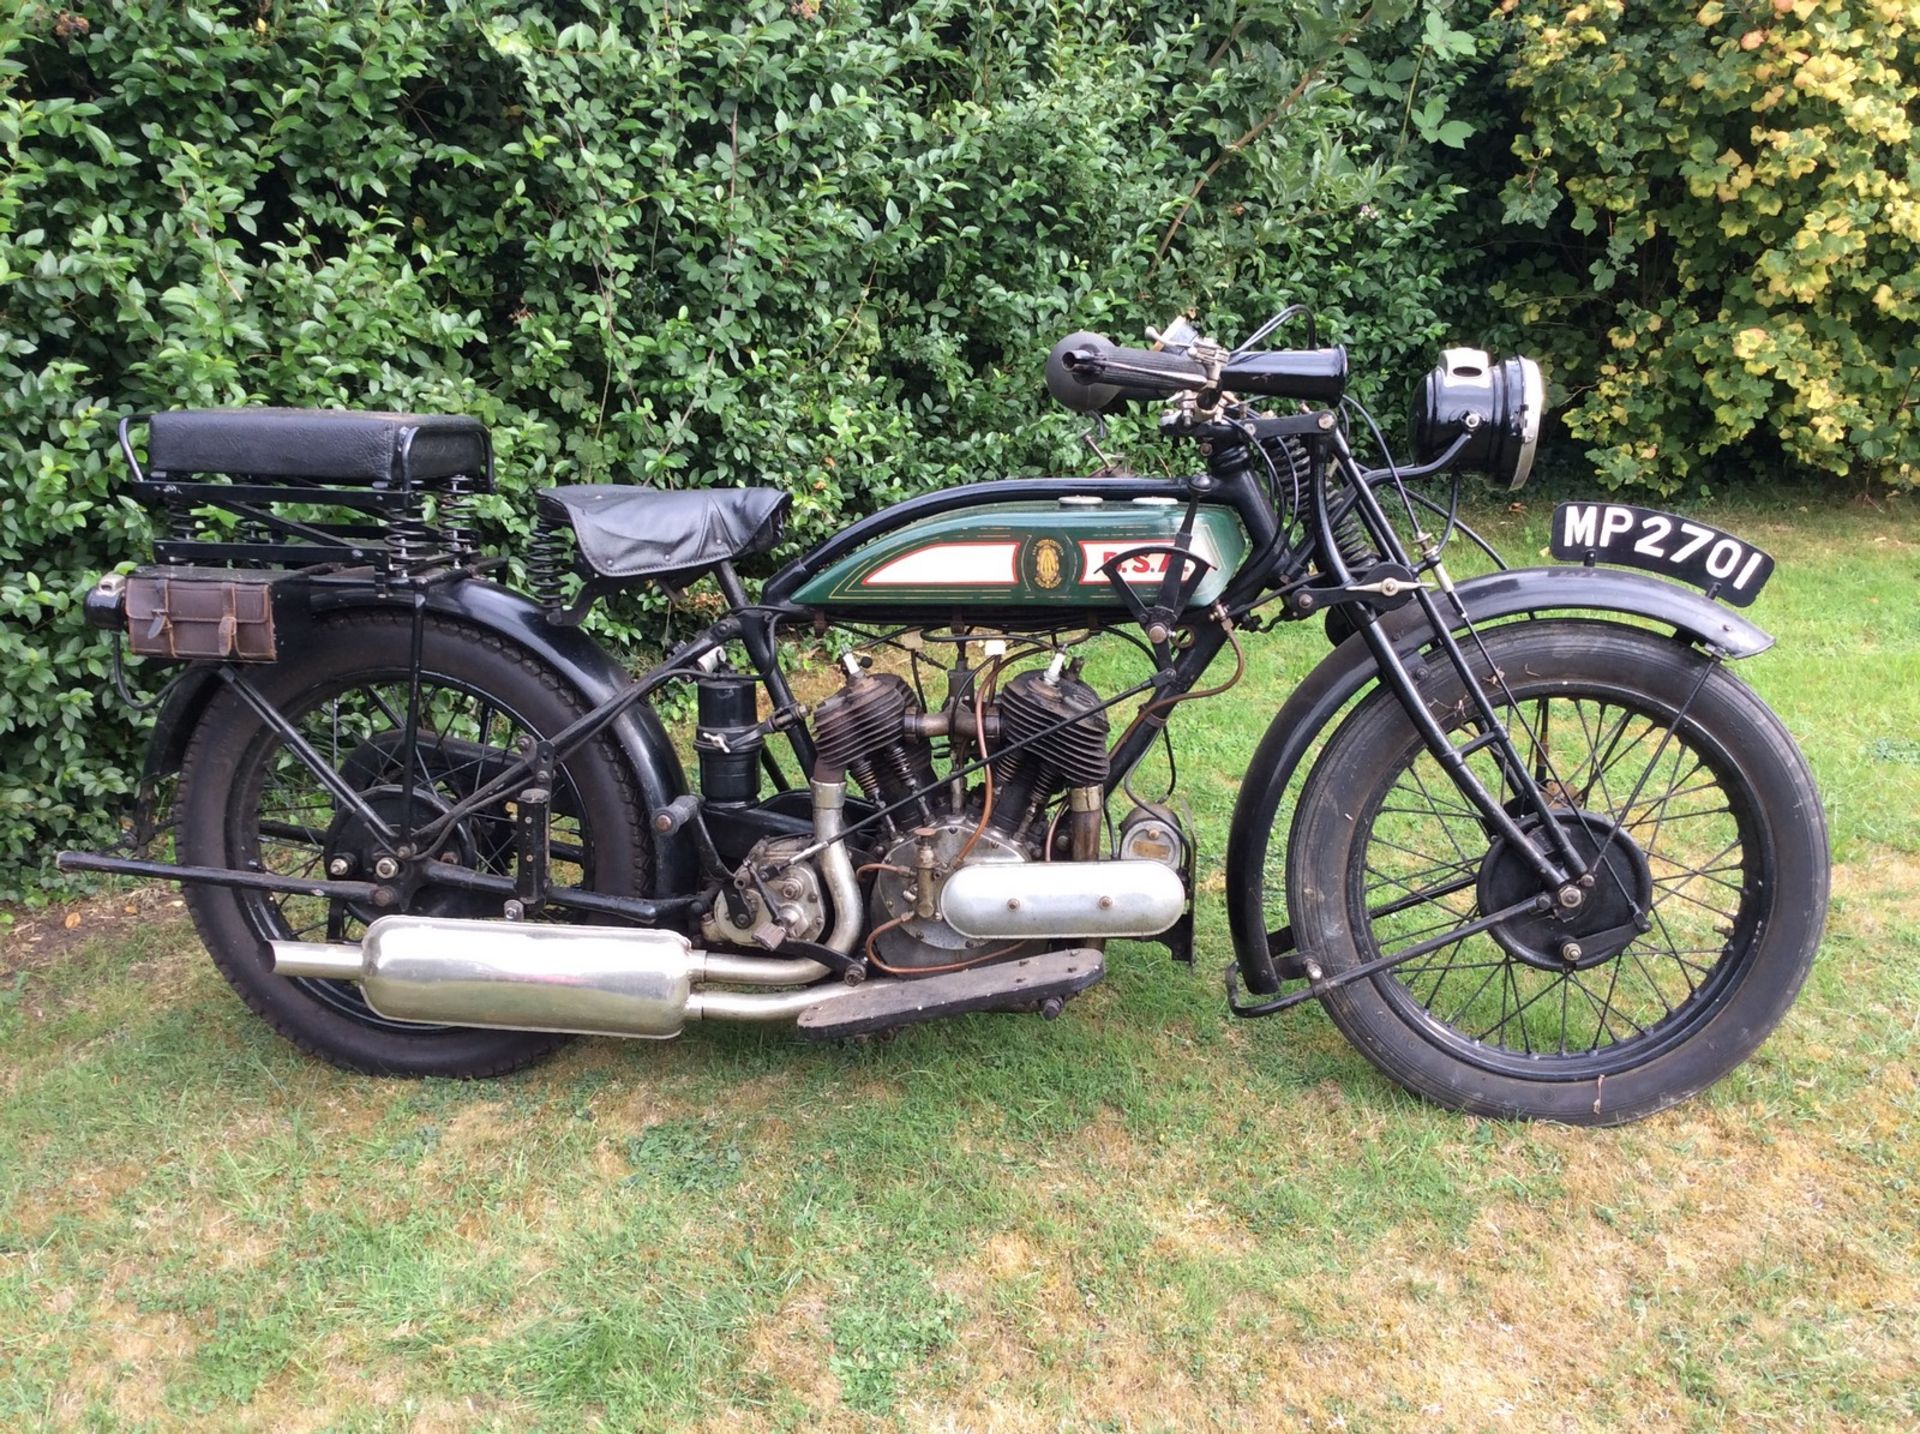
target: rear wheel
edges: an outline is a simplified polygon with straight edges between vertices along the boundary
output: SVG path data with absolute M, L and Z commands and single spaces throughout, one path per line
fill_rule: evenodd
M 1549 792 L 1554 820 L 1593 875 L 1577 909 L 1521 913 L 1477 934 L 1461 930 L 1542 890 L 1533 868 L 1489 831 L 1425 748 L 1400 704 L 1384 690 L 1360 704 L 1332 737 L 1304 787 L 1288 850 L 1287 898 L 1301 949 L 1331 975 L 1421 944 L 1432 948 L 1404 964 L 1329 992 L 1324 1003 L 1337 1026 L 1396 1082 L 1439 1103 L 1481 1113 L 1603 1125 L 1636 1119 L 1685 1099 L 1742 1063 L 1786 1013 L 1808 970 L 1823 926 L 1829 873 L 1824 821 L 1805 761 L 1778 720 L 1743 683 L 1696 651 L 1648 632 L 1594 621 L 1536 621 L 1496 630 L 1485 641 L 1505 688 L 1489 695 L 1532 776 Z M 1456 674 L 1434 665 L 1427 706 L 1458 746 L 1480 731 Z M 1486 747 L 1466 760 L 1516 816 L 1525 809 Z
M 552 736 L 584 711 L 579 699 L 545 666 L 482 631 L 430 619 L 425 636 L 415 763 L 410 781 L 403 760 L 412 623 L 406 613 L 362 612 L 324 622 L 294 659 L 248 673 L 258 690 L 378 820 L 395 827 L 409 806 L 415 829 L 454 806 L 505 767 L 526 739 Z M 281 977 L 272 972 L 270 944 L 274 940 L 355 941 L 382 912 L 360 902 L 190 885 L 185 894 L 198 931 L 222 974 L 249 1006 L 300 1048 L 348 1069 L 373 1074 L 468 1077 L 502 1074 L 542 1059 L 566 1040 L 552 1034 L 426 1026 L 389 1020 L 368 1007 L 357 983 Z M 230 691 L 213 701 L 186 752 L 176 804 L 179 850 L 184 863 L 293 875 L 371 880 L 379 839 L 364 814 L 341 801 L 283 738 Z M 649 850 L 622 760 L 603 739 L 565 758 L 553 786 L 552 882 L 618 895 L 640 894 L 649 880 Z M 454 825 L 432 856 L 492 874 L 510 875 L 514 864 L 513 816 L 505 799 Z M 420 915 L 499 916 L 500 898 L 423 886 L 403 909 Z

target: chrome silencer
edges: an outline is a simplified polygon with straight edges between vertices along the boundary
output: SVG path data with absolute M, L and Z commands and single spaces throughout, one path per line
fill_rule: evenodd
M 974 863 L 952 873 L 940 893 L 940 915 L 952 928 L 970 939 L 1047 939 L 1157 936 L 1176 924 L 1186 907 L 1187 893 L 1178 871 L 1158 861 L 1146 860 L 1060 862 Z
M 727 956 L 693 948 L 686 937 L 671 931 L 516 923 L 395 915 L 373 922 L 360 944 L 273 942 L 274 972 L 291 978 L 356 980 L 373 1011 L 390 1019 L 427 1023 L 659 1039 L 677 1036 L 688 1022 L 702 1019 L 783 1020 L 852 991 L 838 984 L 774 991 L 703 991 L 701 982 L 785 987 L 817 980 L 826 968 L 809 960 Z

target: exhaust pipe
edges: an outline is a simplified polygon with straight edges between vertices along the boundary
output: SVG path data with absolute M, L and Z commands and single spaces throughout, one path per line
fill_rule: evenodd
M 775 1021 L 795 1019 L 801 1011 L 853 992 L 841 983 L 782 991 L 710 992 L 694 989 L 701 981 L 776 987 L 816 980 L 825 969 L 812 960 L 739 957 L 696 950 L 684 936 L 671 931 L 513 923 L 394 915 L 373 922 L 360 944 L 272 942 L 274 973 L 288 977 L 357 981 L 370 1007 L 389 1019 L 456 1025 L 658 1039 L 679 1035 L 688 1021 L 712 1019 Z
M 820 846 L 819 863 L 828 888 L 834 913 L 834 925 L 825 943 L 843 956 L 852 952 L 863 923 L 861 893 L 846 841 L 844 807 L 846 783 L 815 780 L 811 784 L 815 842 Z

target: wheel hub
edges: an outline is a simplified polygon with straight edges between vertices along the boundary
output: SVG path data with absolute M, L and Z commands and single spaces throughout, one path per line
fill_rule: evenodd
M 1623 829 L 1616 831 L 1613 820 L 1586 810 L 1556 810 L 1552 818 L 1566 835 L 1567 845 L 1595 870 L 1592 885 L 1575 887 L 1582 897 L 1575 905 L 1556 898 L 1547 910 L 1520 914 L 1494 926 L 1489 933 L 1508 954 L 1532 967 L 1553 972 L 1587 969 L 1611 959 L 1645 926 L 1653 892 L 1651 869 L 1641 846 Z M 1542 893 L 1541 879 L 1521 853 L 1503 838 L 1495 838 L 1482 862 L 1476 887 L 1481 911 L 1498 911 Z M 1540 817 L 1520 823 L 1528 837 L 1541 830 Z
M 323 852 L 323 866 L 330 874 L 337 871 L 360 880 L 384 880 L 379 873 L 395 861 L 384 840 L 357 810 L 340 806 L 327 831 Z M 480 853 L 467 823 L 457 823 L 428 856 L 450 864 L 478 867 Z M 360 794 L 367 807 L 390 828 L 397 828 L 402 821 L 406 789 L 396 783 L 372 788 Z M 459 900 L 464 895 L 449 888 L 427 887 L 409 909 L 439 915 L 467 914 L 472 902 Z M 443 816 L 450 809 L 446 800 L 429 788 L 413 788 L 412 822 L 416 829 Z M 347 906 L 352 915 L 367 925 L 388 912 L 363 901 L 349 901 Z M 400 875 L 404 875 L 406 863 L 400 863 Z

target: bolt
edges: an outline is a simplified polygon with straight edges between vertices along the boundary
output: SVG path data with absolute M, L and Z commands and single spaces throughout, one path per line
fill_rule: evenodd
M 503 906 L 503 915 L 507 921 L 521 921 L 526 913 L 523 903 L 517 899 L 508 899 Z
M 1098 901 L 1098 905 L 1100 909 L 1105 910 L 1111 909 L 1114 905 L 1114 899 L 1110 896 L 1101 896 Z
M 653 824 L 656 831 L 662 833 L 671 832 L 673 825 L 673 816 L 664 810 L 654 815 Z
M 382 856 L 376 860 L 374 869 L 377 877 L 382 880 L 390 880 L 399 873 L 399 863 L 391 856 Z
M 1019 910 L 1021 906 L 1021 900 L 1017 897 L 1012 897 L 1007 900 L 1007 910 Z
M 1577 887 L 1570 885 L 1561 889 L 1557 894 L 1559 904 L 1563 907 L 1569 909 L 1578 908 L 1584 902 L 1584 895 Z
M 1057 1019 L 1061 1014 L 1064 1008 L 1064 999 L 1058 996 L 1048 998 L 1041 1004 L 1039 1013 L 1044 1020 L 1051 1021 Z
M 376 887 L 372 894 L 372 902 L 374 906 L 384 909 L 392 907 L 397 904 L 397 894 L 391 887 Z
M 1577 942 L 1567 941 L 1560 947 L 1560 954 L 1563 960 L 1570 964 L 1578 962 L 1583 956 L 1583 949 Z
M 797 901 L 802 896 L 802 888 L 797 879 L 789 879 L 780 884 L 779 889 L 781 896 L 789 900 Z
M 352 861 L 343 855 L 332 859 L 328 865 L 328 873 L 331 878 L 339 879 L 348 876 L 352 870 Z
M 1593 887 L 1595 883 L 1595 876 L 1591 873 L 1584 873 L 1578 880 L 1578 885 L 1584 889 L 1589 889 Z

